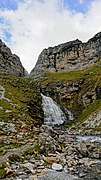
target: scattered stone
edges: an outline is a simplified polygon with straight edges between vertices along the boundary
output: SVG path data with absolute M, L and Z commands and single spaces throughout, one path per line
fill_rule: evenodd
M 5 113 L 11 113 L 13 111 L 11 110 L 6 110 Z
M 29 176 L 29 180 L 38 180 L 37 176 L 35 175 L 33 176 Z
M 47 163 L 51 164 L 55 162 L 58 162 L 59 160 L 58 161 L 56 157 L 44 157 L 44 159 Z
M 0 110 L 3 110 L 3 107 L 0 106 Z
M 11 168 L 9 167 L 7 167 L 3 170 L 5 170 L 7 175 L 13 172 Z
M 28 162 L 29 163 L 22 164 L 22 167 L 26 167 L 28 169 L 34 174 L 35 174 L 35 171 L 32 169 L 34 169 L 34 165 L 33 164 Z
M 85 177 L 87 175 L 83 173 L 80 173 L 79 176 L 81 178 Z
M 40 169 L 44 169 L 46 167 L 42 166 L 39 166 L 36 168 Z
M 58 171 L 62 171 L 63 170 L 63 166 L 61 164 L 53 163 L 52 165 L 52 169 Z
M 2 126 L 6 124 L 2 121 L 0 121 L 0 126 Z
M 45 170 L 44 172 L 43 170 L 42 172 L 37 174 L 38 176 L 42 176 L 46 174 Z

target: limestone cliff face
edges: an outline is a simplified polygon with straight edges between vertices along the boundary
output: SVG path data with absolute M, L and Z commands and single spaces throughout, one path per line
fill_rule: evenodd
M 91 39 L 86 43 L 83 43 L 77 39 L 78 40 L 68 42 L 54 47 L 49 47 L 48 49 L 44 49 L 39 56 L 38 60 L 35 67 L 31 72 L 31 77 L 36 78 L 41 77 L 42 73 L 46 71 L 55 72 L 68 71 L 75 70 L 79 70 L 88 67 L 92 65 L 99 60 L 99 58 L 101 55 L 101 32 L 97 34 Z
M 6 43 L 3 43 L 0 39 L 0 69 L 9 74 L 17 76 L 23 76 L 27 75 L 27 73 L 23 66 L 22 65 L 22 64 L 19 57 L 11 52 L 10 48 L 9 48 L 4 44 Z

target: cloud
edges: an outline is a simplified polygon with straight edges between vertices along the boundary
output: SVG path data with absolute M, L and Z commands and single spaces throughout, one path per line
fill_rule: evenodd
M 85 14 L 77 12 L 73 12 L 68 8 L 64 8 L 62 5 L 63 0 L 28 0 L 30 1 L 22 0 L 15 1 L 18 3 L 18 8 L 15 10 L 6 10 L 0 11 L 0 15 L 4 20 L 4 21 L 1 25 L 1 30 L 0 35 L 5 41 L 5 30 L 10 32 L 8 33 L 11 34 L 9 42 L 7 40 L 7 43 L 11 48 L 13 52 L 20 56 L 22 62 L 26 69 L 29 71 L 33 68 L 41 51 L 45 48 L 52 46 L 71 40 L 78 38 L 81 40 L 85 41 L 96 33 L 101 30 L 101 12 L 100 14 L 101 8 L 101 0 L 97 0 L 92 2 L 87 13 Z
M 79 0 L 80 5 L 81 4 L 84 3 L 84 0 Z

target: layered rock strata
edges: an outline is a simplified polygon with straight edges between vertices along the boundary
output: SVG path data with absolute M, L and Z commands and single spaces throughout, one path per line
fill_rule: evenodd
M 83 43 L 79 40 L 72 41 L 53 47 L 49 47 L 48 49 L 44 49 L 39 56 L 38 60 L 35 67 L 31 72 L 30 76 L 36 78 L 37 78 L 41 77 L 42 73 L 46 71 L 53 72 L 69 71 L 74 70 L 79 70 L 88 67 L 92 65 L 99 60 L 99 58 L 101 55 L 101 32 L 97 34 L 91 39 L 87 41 L 89 42 L 85 43 Z

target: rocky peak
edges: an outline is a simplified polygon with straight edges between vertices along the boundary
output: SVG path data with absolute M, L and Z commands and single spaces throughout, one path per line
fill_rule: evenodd
M 99 58 L 101 55 L 101 32 L 97 34 L 92 38 L 85 43 L 83 43 L 79 40 L 77 39 L 73 41 L 67 42 L 54 47 L 49 47 L 48 49 L 44 49 L 39 56 L 38 60 L 35 67 L 31 72 L 31 74 L 30 74 L 32 78 L 40 78 L 43 72 L 47 71 L 52 72 L 58 72 L 65 71 L 78 70 L 89 67 L 99 60 Z
M 22 65 L 22 64 L 19 57 L 17 55 L 13 54 L 12 53 L 9 47 L 6 46 L 4 42 L 3 43 L 1 39 L 0 41 L 0 69 L 9 74 L 11 74 L 17 76 L 23 76 L 27 75 L 27 73 L 23 66 Z
M 98 33 L 94 36 L 94 37 L 89 40 L 90 41 L 96 41 L 96 40 L 101 38 L 101 32 L 100 32 Z

